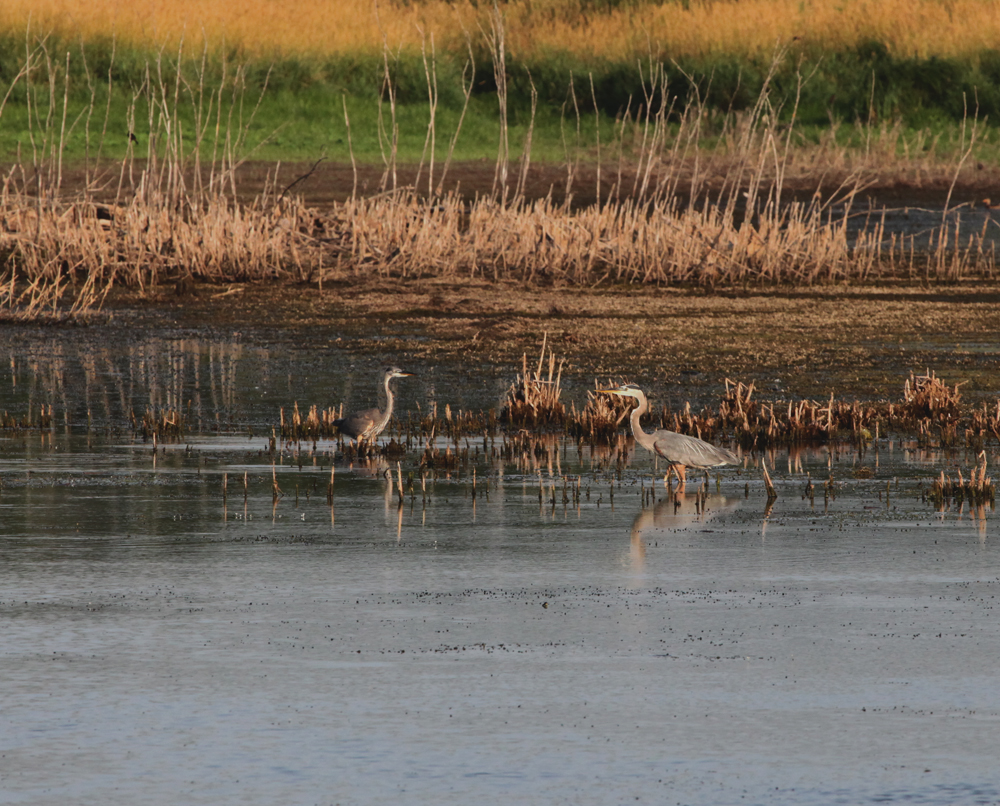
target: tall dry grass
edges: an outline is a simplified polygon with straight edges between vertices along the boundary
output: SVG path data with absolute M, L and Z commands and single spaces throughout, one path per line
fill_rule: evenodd
M 1000 37 L 1000 3 L 995 0 L 900 0 L 825 2 L 818 0 L 717 0 L 623 3 L 619 7 L 578 0 L 513 0 L 499 4 L 504 14 L 508 48 L 519 59 L 533 59 L 556 51 L 626 62 L 652 54 L 658 58 L 705 57 L 721 54 L 769 58 L 777 41 L 825 51 L 850 48 L 867 41 L 882 41 L 893 54 L 904 57 L 955 56 L 995 49 Z M 192 47 L 232 48 L 249 57 L 326 56 L 381 51 L 383 44 L 419 51 L 422 40 L 433 35 L 440 46 L 464 50 L 464 32 L 487 27 L 491 4 L 466 0 L 417 0 L 413 2 L 362 0 L 301 0 L 292 5 L 278 0 L 247 0 L 241 4 L 214 0 L 137 0 L 128 4 L 88 2 L 84 0 L 6 0 L 0 7 L 0 33 L 23 31 L 29 20 L 35 30 L 51 31 L 71 41 L 105 39 L 113 35 L 125 45 L 176 48 L 183 39 Z
M 342 277 L 418 278 L 430 275 L 594 285 L 604 283 L 683 284 L 707 287 L 751 283 L 803 285 L 843 281 L 862 282 L 873 280 L 948 281 L 994 276 L 996 256 L 985 231 L 958 242 L 955 220 L 943 215 L 929 251 L 914 239 L 886 233 L 883 218 L 869 215 L 859 232 L 849 228 L 858 195 L 864 189 L 870 169 L 891 151 L 892 130 L 883 130 L 890 147 L 872 147 L 865 161 L 849 166 L 846 158 L 827 159 L 826 166 L 843 165 L 836 190 L 803 201 L 789 201 L 787 187 L 794 161 L 802 157 L 794 143 L 794 129 L 780 126 L 765 91 L 749 114 L 730 115 L 714 148 L 703 146 L 704 109 L 696 103 L 679 112 L 680 127 L 668 125 L 669 107 L 646 106 L 639 114 L 619 120 L 617 140 L 606 147 L 614 162 L 596 167 L 598 203 L 576 211 L 569 204 L 577 177 L 572 156 L 568 158 L 565 202 L 502 194 L 469 202 L 455 196 L 427 199 L 404 187 L 396 195 L 351 199 L 326 218 L 316 248 L 331 255 L 326 264 Z M 668 90 L 663 72 L 654 72 L 648 92 Z M 966 131 L 966 156 L 976 136 L 975 124 Z M 829 178 L 812 173 L 817 185 Z
M 103 138 L 110 125 L 121 125 L 95 104 L 71 117 L 68 94 L 58 86 L 59 70 L 42 39 L 28 44 L 23 64 L 10 86 L 21 85 L 29 112 L 29 141 L 0 179 L 0 315 L 13 318 L 68 317 L 98 309 L 115 284 L 144 289 L 197 277 L 212 281 L 249 281 L 272 277 L 297 260 L 287 210 L 296 204 L 277 197 L 275 188 L 267 182 L 263 193 L 249 205 L 237 200 L 236 175 L 253 150 L 246 138 L 255 112 L 254 98 L 247 95 L 242 70 L 234 66 L 215 87 L 205 86 L 203 72 L 187 77 L 179 66 L 169 72 L 161 55 L 146 65 L 144 83 L 134 89 L 127 122 L 130 132 L 141 132 L 141 140 L 133 136 L 127 156 L 121 161 L 101 160 Z M 68 194 L 63 187 L 63 153 L 67 135 L 77 126 L 87 131 L 83 191 Z M 189 105 L 195 131 L 183 131 L 179 107 Z M 0 98 L 0 126 L 5 106 Z
M 683 110 L 645 102 L 617 120 L 615 139 L 596 152 L 596 204 L 576 210 L 570 202 L 581 179 L 576 170 L 578 155 L 567 152 L 566 202 L 526 198 L 521 192 L 531 159 L 529 138 L 517 162 L 506 144 L 499 149 L 494 194 L 469 201 L 441 191 L 432 162 L 419 168 L 430 176 L 420 188 L 400 185 L 393 146 L 397 126 L 389 90 L 385 172 L 377 197 L 354 197 L 330 210 L 314 210 L 270 184 L 250 204 L 240 200 L 236 188 L 239 169 L 254 152 L 247 135 L 258 100 L 248 94 L 240 67 L 231 68 L 218 86 L 206 86 L 203 72 L 187 75 L 180 58 L 171 72 L 159 56 L 148 64 L 129 111 L 129 128 L 141 134 L 124 161 L 101 161 L 101 134 L 110 123 L 95 106 L 71 121 L 57 66 L 43 41 L 28 50 L 20 75 L 31 108 L 48 110 L 33 121 L 30 147 L 2 178 L 0 194 L 0 309 L 7 318 L 68 317 L 97 309 L 117 284 L 144 290 L 191 279 L 220 283 L 282 279 L 320 283 L 330 279 L 379 280 L 436 276 L 569 284 L 632 283 L 671 285 L 802 284 L 892 279 L 953 281 L 995 275 L 995 255 L 981 234 L 957 243 L 951 219 L 944 215 L 931 251 L 886 234 L 876 215 L 857 234 L 848 230 L 855 199 L 866 183 L 865 168 L 842 176 L 836 191 L 790 202 L 786 186 L 797 154 L 794 128 L 780 125 L 766 83 L 754 108 L 724 119 L 721 134 L 708 148 L 703 132 L 706 110 L 696 100 Z M 86 186 L 81 194 L 66 194 L 61 181 L 66 128 L 80 125 L 94 132 L 86 164 Z M 665 71 L 655 67 L 646 76 L 646 98 L 669 97 Z M 495 62 L 502 64 L 506 39 L 498 16 L 486 37 Z M 189 109 L 194 131 L 183 131 L 181 108 Z M 967 158 L 977 133 L 973 123 L 965 133 Z M 429 99 L 433 107 L 433 59 L 427 65 Z
M 546 378 L 544 370 L 546 362 L 547 333 L 543 341 L 537 367 L 530 371 L 526 354 L 523 355 L 522 370 L 508 390 L 500 417 L 501 421 L 520 427 L 524 426 L 557 425 L 564 423 L 566 414 L 565 405 L 560 401 L 561 391 L 562 359 L 557 363 L 555 354 L 549 346 L 548 351 L 548 370 Z

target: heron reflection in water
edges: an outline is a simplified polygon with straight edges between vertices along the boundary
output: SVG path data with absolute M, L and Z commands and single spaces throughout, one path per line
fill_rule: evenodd
M 716 494 L 693 493 L 687 494 L 678 492 L 669 494 L 651 506 L 644 506 L 635 517 L 630 531 L 630 563 L 636 569 L 644 567 L 647 541 L 656 532 L 673 532 L 682 531 L 693 526 L 704 525 L 707 521 L 741 506 L 743 499 Z
M 739 464 L 740 460 L 733 452 L 713 445 L 701 439 L 664 429 L 655 430 L 651 433 L 644 431 L 640 423 L 640 418 L 648 409 L 648 401 L 642 390 L 634 384 L 624 384 L 616 389 L 604 389 L 598 391 L 610 394 L 634 399 L 639 402 L 631 411 L 630 422 L 634 438 L 643 447 L 666 460 L 670 468 L 678 474 L 679 489 L 683 489 L 686 482 L 686 467 L 705 470 L 714 467 Z M 670 474 L 669 470 L 663 479 L 666 484 Z
M 388 424 L 392 416 L 394 405 L 394 395 L 389 383 L 395 378 L 412 377 L 413 373 L 407 372 L 395 366 L 388 366 L 382 372 L 382 384 L 386 393 L 387 405 L 384 411 L 376 407 L 351 413 L 344 417 L 334 420 L 339 432 L 357 441 L 359 448 L 363 442 L 372 443 Z

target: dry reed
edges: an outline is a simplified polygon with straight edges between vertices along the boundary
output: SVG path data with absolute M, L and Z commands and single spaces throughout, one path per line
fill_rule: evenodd
M 130 420 L 134 434 L 142 435 L 143 440 L 170 438 L 175 438 L 183 435 L 185 428 L 185 418 L 182 413 L 174 409 L 167 408 L 147 407 L 142 417 L 138 419 L 134 412 L 130 411 Z
M 960 504 L 966 501 L 973 505 L 995 504 L 995 486 L 992 478 L 986 475 L 987 464 L 985 452 L 980 452 L 977 466 L 970 470 L 968 479 L 964 478 L 961 470 L 957 470 L 957 478 L 953 479 L 943 471 L 933 483 L 930 498 L 940 506 L 953 502 Z
M 620 425 L 631 409 L 631 401 L 618 396 L 597 393 L 600 389 L 615 388 L 621 383 L 609 379 L 605 386 L 595 381 L 595 389 L 587 391 L 587 401 L 582 411 L 578 412 L 573 402 L 567 418 L 567 432 L 581 440 L 585 439 L 592 443 L 606 443 L 612 440 L 616 434 Z
M 904 415 L 915 419 L 928 418 L 935 420 L 947 420 L 957 415 L 961 398 L 959 390 L 961 383 L 957 384 L 951 389 L 938 378 L 933 371 L 927 370 L 924 375 L 916 376 L 911 370 L 910 377 L 904 384 L 903 401 L 902 407 Z
M 340 415 L 335 409 L 318 410 L 316 405 L 312 405 L 305 416 L 300 413 L 298 403 L 295 402 L 290 416 L 286 417 L 284 406 L 280 410 L 279 432 L 282 439 L 288 441 L 315 441 L 321 438 L 331 438 L 337 436 L 338 430 L 333 423 Z
M 980 451 L 990 437 L 1000 443 L 1000 401 L 965 411 L 959 407 L 958 385 L 948 389 L 929 370 L 925 376 L 910 376 L 903 389 L 933 398 L 939 419 L 905 413 L 905 403 L 839 401 L 833 393 L 825 403 L 805 399 L 763 402 L 755 399 L 756 385 L 727 379 L 717 410 L 708 405 L 696 412 L 688 402 L 676 411 L 664 406 L 651 412 L 649 425 L 714 441 L 730 439 L 747 451 L 830 443 L 850 443 L 863 450 L 883 433 L 914 434 L 922 446 L 956 447 L 963 432 L 966 446 Z M 629 411 L 628 403 L 589 391 L 583 409 L 561 402 L 561 363 L 544 341 L 537 365 L 529 368 L 526 355 L 522 357 L 522 369 L 508 390 L 507 401 L 499 417 L 493 412 L 453 411 L 447 406 L 442 416 L 436 405 L 416 419 L 410 414 L 390 425 L 391 442 L 384 446 L 369 446 L 359 452 L 353 445 L 342 446 L 344 455 L 351 459 L 399 454 L 420 443 L 424 444 L 422 463 L 425 468 L 453 470 L 466 465 L 473 455 L 469 439 L 482 438 L 481 454 L 514 462 L 530 456 L 536 461 L 548 459 L 552 447 L 539 438 L 554 428 L 590 446 L 616 445 L 620 451 L 630 438 L 622 424 Z M 314 440 L 336 436 L 332 423 L 338 413 L 332 409 L 319 413 L 315 406 L 303 417 L 295 403 L 291 417 L 280 411 L 280 433 L 285 441 Z M 503 442 L 490 444 L 501 433 Z M 441 437 L 451 443 L 442 447 Z
M 528 367 L 526 353 L 522 359 L 522 370 L 510 387 L 500 415 L 500 420 L 516 427 L 540 427 L 562 425 L 566 416 L 565 405 L 560 401 L 563 361 L 559 359 L 558 366 L 554 352 L 548 347 L 548 369 L 546 378 L 544 372 L 546 361 L 547 333 L 543 339 L 537 366 L 532 372 Z

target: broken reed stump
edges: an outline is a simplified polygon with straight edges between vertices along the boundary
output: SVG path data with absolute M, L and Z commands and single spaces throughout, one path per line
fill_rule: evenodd
M 761 461 L 762 473 L 767 493 L 767 499 L 769 504 L 776 500 L 778 496 L 767 468 L 765 459 L 762 456 Z
M 154 407 L 148 407 L 141 419 L 136 417 L 134 410 L 129 410 L 129 417 L 133 433 L 141 435 L 144 440 L 167 437 L 179 437 L 184 433 L 185 425 L 185 418 L 180 411 L 173 409 L 158 409 Z

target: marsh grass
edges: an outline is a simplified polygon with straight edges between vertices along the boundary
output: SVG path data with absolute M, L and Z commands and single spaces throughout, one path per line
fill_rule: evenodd
M 712 125 L 703 101 L 675 107 L 666 70 L 652 63 L 642 73 L 643 95 L 614 121 L 614 136 L 590 154 L 567 135 L 563 197 L 529 198 L 522 192 L 531 163 L 531 123 L 518 156 L 501 126 L 493 193 L 469 199 L 443 188 L 449 162 L 435 160 L 437 77 L 430 40 L 423 63 L 430 118 L 414 183 L 403 184 L 398 163 L 399 119 L 392 71 L 386 54 L 379 115 L 384 169 L 377 196 L 353 196 L 327 210 L 311 209 L 271 178 L 251 201 L 239 197 L 239 172 L 263 141 L 251 134 L 265 88 L 251 93 L 245 67 L 229 63 L 211 84 L 205 54 L 191 72 L 181 54 L 160 54 L 144 65 L 127 110 L 128 152 L 122 161 L 103 157 L 104 133 L 118 125 L 96 102 L 71 115 L 66 71 L 43 40 L 28 41 L 25 59 L 9 87 L 23 93 L 31 113 L 29 146 L 5 173 L 0 188 L 0 304 L 5 318 L 24 319 L 83 317 L 98 310 L 119 284 L 150 294 L 165 283 L 211 282 L 382 283 L 421 277 L 480 278 L 552 285 L 648 284 L 704 287 L 885 281 L 955 281 L 994 277 L 995 256 L 983 233 L 960 243 L 946 215 L 929 251 L 886 234 L 877 215 L 849 237 L 849 222 L 867 179 L 864 167 L 841 175 L 828 190 L 821 176 L 816 193 L 802 202 L 788 195 L 796 156 L 795 129 L 784 125 L 769 92 L 783 56 L 776 58 L 753 107 Z M 526 365 L 506 416 L 527 422 L 562 422 L 556 377 L 554 402 L 538 371 L 530 378 Z M 87 145 L 84 190 L 70 195 L 63 187 L 65 142 L 81 130 Z M 493 65 L 503 65 L 507 40 L 502 16 L 494 16 L 485 34 Z M 957 174 L 971 154 L 980 129 L 974 120 L 964 130 Z M 586 192 L 596 203 L 576 207 L 573 194 L 582 193 L 582 159 L 594 165 Z M 579 131 L 584 117 L 573 84 L 566 131 Z M 501 120 L 507 115 L 504 69 L 496 73 Z M 470 101 L 469 73 L 462 78 L 461 96 Z
M 609 379 L 605 386 L 595 381 L 595 389 L 587 391 L 587 399 L 583 408 L 578 412 L 574 401 L 571 405 L 567 420 L 567 432 L 581 440 L 586 440 L 593 444 L 611 442 L 631 408 L 631 400 L 612 395 L 600 394 L 599 389 L 615 388 L 623 382 Z
M 986 455 L 984 451 L 979 453 L 977 465 L 970 470 L 968 479 L 964 477 L 961 470 L 957 470 L 955 479 L 941 471 L 940 475 L 932 484 L 930 497 L 940 509 L 953 502 L 958 505 L 967 502 L 974 506 L 988 505 L 992 509 L 995 505 L 995 485 L 991 477 L 986 475 L 987 469 Z
M 564 361 L 556 359 L 555 353 L 547 346 L 547 333 L 543 340 L 537 365 L 533 370 L 529 369 L 526 352 L 522 358 L 522 371 L 509 388 L 500 415 L 500 420 L 515 427 L 541 427 L 562 426 L 566 417 L 565 407 L 561 400 L 561 378 Z M 545 371 L 547 362 L 547 376 Z

